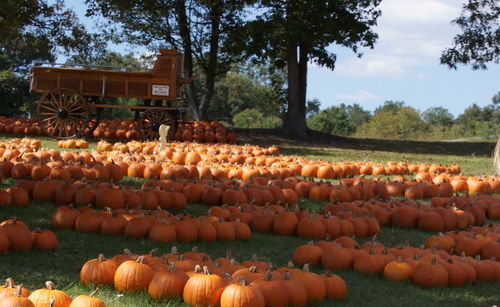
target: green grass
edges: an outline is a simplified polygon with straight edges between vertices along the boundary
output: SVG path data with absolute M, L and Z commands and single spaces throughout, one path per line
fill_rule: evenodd
M 55 229 L 60 242 L 59 250 L 51 252 L 31 251 L 23 253 L 10 252 L 0 255 L 0 278 L 13 277 L 17 283 L 22 283 L 30 290 L 42 287 L 46 280 L 51 280 L 72 296 L 90 293 L 92 289 L 81 285 L 78 281 L 80 268 L 84 262 L 102 252 L 108 257 L 122 252 L 124 248 L 129 248 L 136 253 L 145 253 L 154 248 L 159 248 L 159 253 L 167 253 L 175 244 L 181 252 L 189 250 L 194 246 L 214 257 L 222 257 L 230 249 L 238 260 L 246 260 L 255 252 L 262 260 L 268 260 L 279 266 L 285 265 L 298 245 L 305 244 L 309 239 L 254 233 L 252 239 L 248 242 L 181 243 L 158 245 L 145 240 L 137 240 L 114 236 Z M 367 276 L 351 271 L 337 273 L 345 279 L 348 286 L 348 296 L 344 302 L 326 301 L 315 306 L 330 306 L 334 305 L 355 306 L 489 306 L 500 303 L 500 282 L 473 284 L 458 288 L 432 289 L 424 289 L 409 282 L 397 283 L 389 281 L 380 276 Z M 465 174 L 492 174 L 490 158 L 457 155 L 415 154 L 347 149 L 325 148 L 304 148 L 293 146 L 283 147 L 283 153 L 330 161 L 351 160 L 365 160 L 386 162 L 390 160 L 429 163 L 460 164 Z M 55 209 L 55 205 L 51 203 L 32 201 L 27 208 L 9 207 L 1 207 L 0 212 L 1 221 L 15 215 L 26 222 L 31 229 L 38 227 L 50 228 L 50 218 Z M 184 306 L 180 300 L 170 300 L 154 301 L 145 293 L 138 294 L 128 293 L 121 295 L 113 289 L 104 287 L 98 296 L 105 300 L 107 306 Z M 430 233 L 412 229 L 401 229 L 384 227 L 378 238 L 384 245 L 396 245 L 408 239 L 412 245 L 419 246 Z M 204 214 L 209 207 L 195 204 L 188 206 L 187 211 L 197 215 Z M 318 210 L 325 204 L 308 201 L 301 201 L 300 205 L 314 211 Z M 43 148 L 55 148 L 55 142 L 43 138 Z M 142 181 L 125 177 L 126 184 L 140 185 Z M 2 187 L 13 185 L 13 180 L 4 180 Z M 321 268 L 315 268 L 315 272 L 322 272 Z

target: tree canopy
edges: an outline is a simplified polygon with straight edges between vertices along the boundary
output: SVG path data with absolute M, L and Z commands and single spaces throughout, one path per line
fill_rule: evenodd
M 197 73 L 196 66 L 203 77 L 203 85 L 198 82 L 192 82 L 187 85 L 187 96 L 190 108 L 195 119 L 204 118 L 214 95 L 214 90 L 217 76 L 224 74 L 229 70 L 230 66 L 237 58 L 228 52 L 227 39 L 237 25 L 243 22 L 245 12 L 244 7 L 251 1 L 237 0 L 156 0 L 134 1 L 112 0 L 85 0 L 88 5 L 87 16 L 103 16 L 108 21 L 101 28 L 109 39 L 119 42 L 125 42 L 133 45 L 147 46 L 149 50 L 157 52 L 160 47 L 175 48 L 184 52 L 184 71 L 187 76 L 191 76 Z
M 447 65 L 448 67 L 456 69 L 458 64 L 470 64 L 474 70 L 487 68 L 488 63 L 499 63 L 500 59 L 500 1 L 496 0 L 468 0 L 463 4 L 461 16 L 451 21 L 460 27 L 461 32 L 454 37 L 452 46 L 444 50 L 441 56 L 441 63 Z
M 27 80 L 29 67 L 36 62 L 53 62 L 58 54 L 63 54 L 67 55 L 76 54 L 91 56 L 101 52 L 106 44 L 95 39 L 95 35 L 88 33 L 84 26 L 79 22 L 74 12 L 65 8 L 62 1 L 57 1 L 52 4 L 45 0 L 2 0 L 0 4 L 0 52 L 0 104 L 1 114 L 14 114 L 29 110 L 33 107 L 34 99 L 29 93 L 29 84 Z
M 289 131 L 301 135 L 306 134 L 306 109 L 307 65 L 311 61 L 334 70 L 337 55 L 329 49 L 330 45 L 340 45 L 351 49 L 360 56 L 359 47 L 373 48 L 377 35 L 373 30 L 380 13 L 378 6 L 381 0 L 347 0 L 327 1 L 305 0 L 260 0 L 258 4 L 255 18 L 243 24 L 240 30 L 235 32 L 236 49 L 253 56 L 258 60 L 269 60 L 277 67 L 287 67 L 287 112 L 284 119 L 284 128 Z

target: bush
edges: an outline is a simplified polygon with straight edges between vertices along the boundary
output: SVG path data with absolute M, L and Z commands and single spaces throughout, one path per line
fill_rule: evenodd
M 246 109 L 234 115 L 233 119 L 233 123 L 234 127 L 239 128 L 269 128 L 269 129 L 281 127 L 282 121 L 279 117 L 273 116 L 269 116 L 265 117 L 261 112 L 255 109 Z

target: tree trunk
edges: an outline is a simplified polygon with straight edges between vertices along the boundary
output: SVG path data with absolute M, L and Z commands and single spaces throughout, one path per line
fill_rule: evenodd
M 210 42 L 209 57 L 207 67 L 204 67 L 206 76 L 205 83 L 205 93 L 200 104 L 199 109 L 200 118 L 205 119 L 206 114 L 208 107 L 212 100 L 214 93 L 215 83 L 215 79 L 217 68 L 218 53 L 219 49 L 220 29 L 220 20 L 222 13 L 220 4 L 213 4 L 210 11 L 211 11 L 210 17 L 211 19 L 211 29 Z
M 191 36 L 191 32 L 186 11 L 185 0 L 176 0 L 175 7 L 178 18 L 179 29 L 182 41 L 183 50 L 184 54 L 184 58 L 183 65 L 184 73 L 187 77 L 191 77 L 194 73 L 193 58 L 193 54 Z M 194 120 L 200 120 L 200 115 L 196 93 L 195 82 L 191 82 L 186 85 L 186 89 L 188 101 L 188 104 L 192 112 Z
M 296 43 L 290 43 L 287 48 L 288 87 L 287 92 L 287 112 L 285 118 L 283 127 L 285 132 L 295 135 L 305 137 L 307 128 L 305 118 L 305 101 L 307 78 L 307 60 L 303 61 L 302 60 L 304 56 L 301 49 L 300 56 L 301 60 L 299 63 L 297 50 L 300 46 Z M 307 59 L 307 54 L 304 55 Z

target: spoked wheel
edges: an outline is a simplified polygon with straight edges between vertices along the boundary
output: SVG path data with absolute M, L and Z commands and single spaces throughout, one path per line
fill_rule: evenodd
M 167 111 L 160 109 L 148 109 L 141 115 L 139 128 L 140 132 L 140 137 L 147 140 L 158 139 L 159 137 L 159 129 L 160 125 L 164 124 L 170 126 L 169 132 L 167 136 L 168 140 L 172 139 L 175 133 L 177 124 L 175 118 L 172 114 Z
M 40 126 L 47 136 L 58 139 L 67 139 L 81 136 L 84 132 L 89 120 L 89 107 L 84 97 L 74 90 L 68 89 L 54 89 L 45 92 L 37 103 L 36 115 L 38 119 Z
M 100 110 L 93 105 L 94 104 L 99 102 L 99 99 L 95 97 L 90 96 L 85 98 L 88 104 L 89 110 L 89 116 L 87 124 L 87 126 L 84 132 L 83 132 L 86 137 L 88 137 L 92 138 L 94 130 L 98 127 L 100 119 Z

